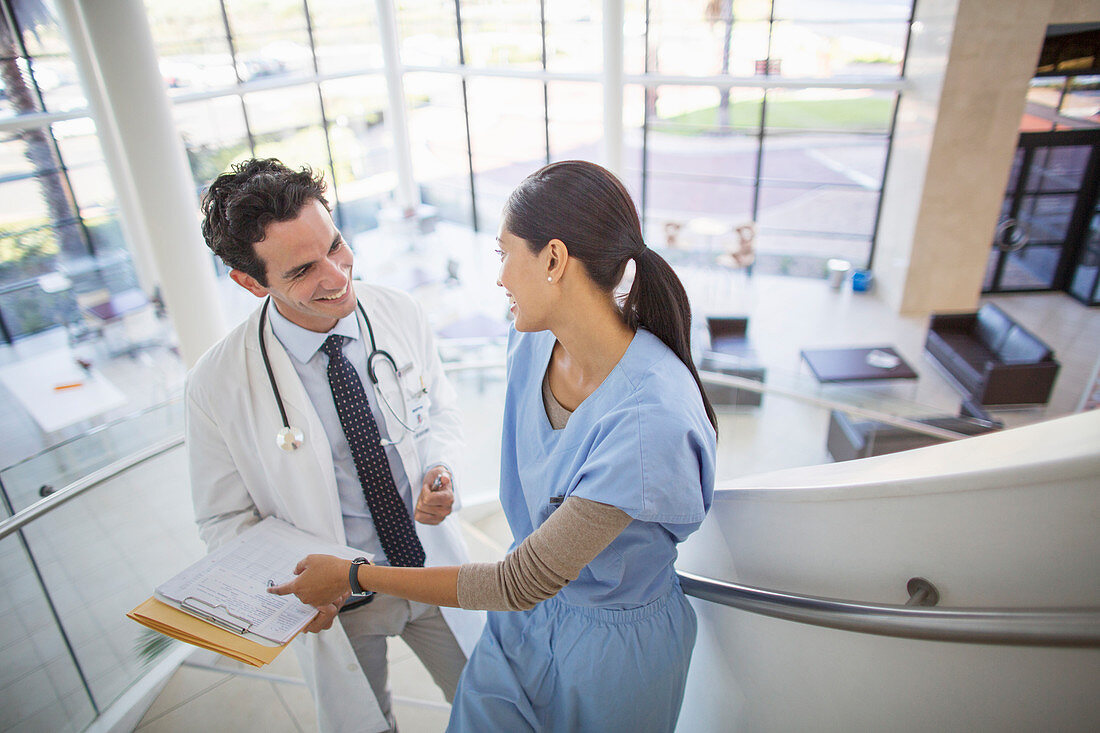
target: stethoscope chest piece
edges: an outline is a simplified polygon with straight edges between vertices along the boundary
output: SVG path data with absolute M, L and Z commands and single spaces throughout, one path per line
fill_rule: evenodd
M 298 428 L 291 426 L 286 426 L 278 431 L 276 435 L 276 443 L 283 451 L 292 452 L 296 450 L 303 444 L 304 438 L 303 432 Z

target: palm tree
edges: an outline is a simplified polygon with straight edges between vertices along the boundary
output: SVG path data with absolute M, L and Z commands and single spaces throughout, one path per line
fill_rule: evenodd
M 20 67 L 19 57 L 25 55 L 20 32 L 34 31 L 54 20 L 44 0 L 0 0 L 0 73 L 8 99 L 18 114 L 42 111 L 40 99 Z M 88 253 L 80 227 L 71 224 L 77 220 L 76 207 L 68 185 L 60 172 L 60 162 L 51 138 L 43 128 L 24 129 L 16 135 L 25 142 L 25 156 L 35 171 L 52 219 L 54 223 L 66 222 L 55 229 L 62 252 L 69 257 L 84 256 Z

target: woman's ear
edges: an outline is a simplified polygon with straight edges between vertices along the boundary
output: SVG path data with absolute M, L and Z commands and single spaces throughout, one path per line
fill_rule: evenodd
M 560 279 L 565 270 L 569 257 L 568 249 L 562 240 L 556 238 L 550 240 L 544 250 L 548 254 L 547 267 L 547 274 L 551 281 L 555 282 Z

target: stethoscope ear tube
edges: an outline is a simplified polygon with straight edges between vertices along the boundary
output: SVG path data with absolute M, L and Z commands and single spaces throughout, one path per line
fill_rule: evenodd
M 269 296 L 262 305 L 259 321 L 259 343 L 262 358 L 282 421 L 284 427 L 276 435 L 276 444 L 285 451 L 294 451 L 303 444 L 304 436 L 300 429 L 290 426 L 277 384 L 273 374 L 265 343 L 264 333 L 267 311 L 271 301 Z

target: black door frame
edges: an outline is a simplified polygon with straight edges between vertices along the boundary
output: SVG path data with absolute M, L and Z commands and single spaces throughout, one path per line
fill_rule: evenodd
M 1065 292 L 1079 300 L 1083 300 L 1069 289 L 1075 269 L 1083 254 L 1088 225 L 1100 194 L 1100 128 L 1095 129 L 1021 133 L 1017 148 L 1023 151 L 1021 163 L 1012 186 L 1012 202 L 1008 217 L 1017 218 L 1022 199 L 1027 194 L 1026 185 L 1036 148 L 1045 148 L 1090 145 L 1092 150 L 1078 189 L 1074 210 L 1068 223 L 1059 261 L 1050 287 L 1000 289 L 1000 283 L 1006 261 L 1011 253 L 999 252 L 990 290 L 984 289 L 982 293 Z

